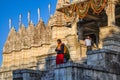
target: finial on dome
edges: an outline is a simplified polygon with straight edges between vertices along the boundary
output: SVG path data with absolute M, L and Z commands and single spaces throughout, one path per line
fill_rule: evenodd
M 22 24 L 22 14 L 20 14 L 19 17 L 19 28 Z
M 40 19 L 40 8 L 38 8 L 38 23 Z
M 12 19 L 9 19 L 9 31 L 12 27 Z
M 51 16 L 51 5 L 49 3 L 48 8 L 49 12 L 49 16 Z
M 28 11 L 28 25 L 29 25 L 31 21 L 30 18 L 30 11 Z

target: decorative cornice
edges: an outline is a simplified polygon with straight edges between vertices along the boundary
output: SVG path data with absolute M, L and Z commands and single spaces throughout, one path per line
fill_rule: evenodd
M 18 49 L 7 52 L 3 52 L 3 54 L 11 54 L 13 52 L 19 52 L 23 50 L 28 50 L 32 48 L 36 48 L 41 47 L 44 45 L 50 45 L 50 43 L 46 43 L 46 44 L 37 45 L 33 45 L 29 47 Z

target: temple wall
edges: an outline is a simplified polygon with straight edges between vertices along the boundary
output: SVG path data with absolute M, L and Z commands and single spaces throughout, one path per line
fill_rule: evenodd
M 43 46 L 36 47 L 32 47 L 28 49 L 24 49 L 19 51 L 14 51 L 10 53 L 3 54 L 3 62 L 2 67 L 9 67 L 7 68 L 14 66 L 19 66 L 23 64 L 28 64 L 32 62 L 36 62 L 36 57 L 38 56 L 45 55 L 46 54 L 47 56 L 50 46 L 48 45 L 41 45 Z
M 0 80 L 12 80 L 12 71 L 6 71 L 3 73 L 0 72 Z
M 20 69 L 31 69 L 36 70 L 37 68 L 37 56 L 42 56 L 44 57 L 44 61 L 45 61 L 45 57 L 43 56 L 47 55 L 50 49 L 50 45 L 41 45 L 43 46 L 34 47 L 28 48 L 30 49 L 25 49 L 18 51 L 14 51 L 10 53 L 3 54 L 3 63 L 1 68 L 0 69 L 0 80 L 12 80 L 13 77 L 12 72 L 13 70 Z M 44 63 L 44 64 L 40 66 L 42 66 L 45 68 L 45 66 L 43 66 L 44 65 L 46 64 Z M 44 70 L 45 70 L 45 69 L 41 68 Z
M 52 30 L 52 39 L 60 39 L 58 38 L 62 39 L 71 34 L 72 35 L 71 33 L 73 32 L 72 29 L 73 28 L 63 27 L 53 27 Z

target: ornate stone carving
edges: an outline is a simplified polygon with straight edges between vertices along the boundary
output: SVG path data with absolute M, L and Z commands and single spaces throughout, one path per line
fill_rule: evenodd
M 19 30 L 18 33 L 20 36 L 21 46 L 20 44 L 22 50 L 23 47 L 24 48 L 30 47 L 29 46 L 29 45 L 27 33 L 26 29 L 24 25 L 22 25 Z M 19 45 L 18 44 L 18 46 L 19 46 Z
M 39 46 L 42 44 L 50 43 L 51 37 L 51 27 L 49 26 L 47 27 L 46 28 L 44 23 L 41 19 L 40 21 L 37 25 L 36 27 L 32 24 L 29 25 L 27 29 L 26 29 L 24 25 L 21 25 L 20 29 L 19 29 L 17 33 L 14 28 L 12 28 L 8 36 L 8 39 L 6 41 L 3 52 L 6 53 L 8 53 L 14 50 L 22 50 L 24 48 L 30 48 L 32 46 L 36 46 L 34 45 Z
M 27 33 L 29 38 L 28 41 L 31 47 L 34 43 L 34 38 L 35 32 L 35 28 L 33 24 L 30 24 L 27 29 Z
M 37 25 L 35 29 L 35 33 L 34 38 L 35 39 L 34 43 L 40 45 L 42 44 L 44 33 L 45 35 L 44 31 L 45 33 L 45 26 L 43 21 L 41 19 L 40 21 Z
M 11 51 L 15 49 L 16 38 L 17 34 L 13 26 L 12 29 L 11 29 L 6 42 L 4 48 L 3 52 L 7 52 Z

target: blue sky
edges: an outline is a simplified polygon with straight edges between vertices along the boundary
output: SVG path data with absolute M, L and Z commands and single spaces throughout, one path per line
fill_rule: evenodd
M 35 25 L 37 22 L 37 8 L 40 8 L 41 14 L 41 16 L 44 22 L 47 23 L 48 19 L 49 19 L 48 4 L 51 4 L 51 14 L 54 14 L 55 9 L 57 0 L 0 0 L 0 65 L 2 62 L 2 53 L 3 47 L 7 38 L 8 34 L 10 30 L 9 31 L 9 26 L 8 21 L 10 17 L 12 20 L 12 24 L 18 32 L 18 22 L 19 14 L 22 14 L 22 22 L 27 28 L 27 14 L 29 10 L 31 13 L 31 19 Z

